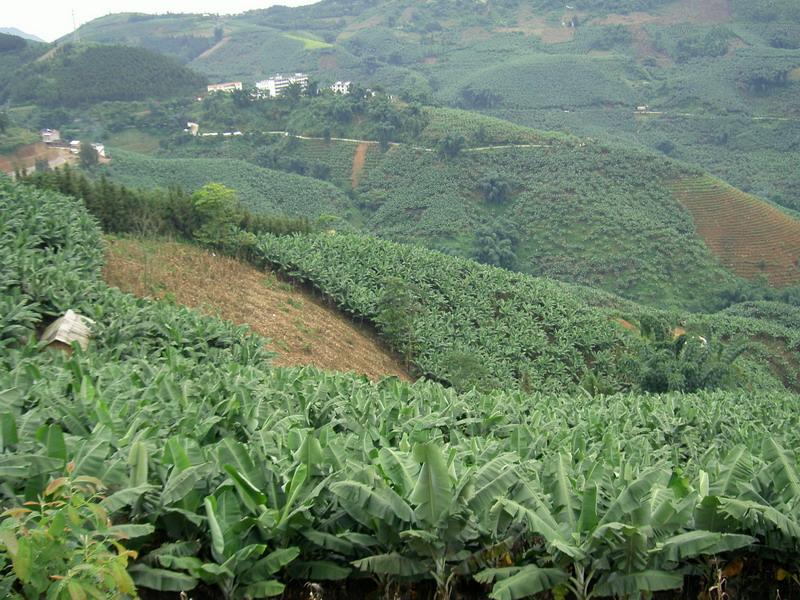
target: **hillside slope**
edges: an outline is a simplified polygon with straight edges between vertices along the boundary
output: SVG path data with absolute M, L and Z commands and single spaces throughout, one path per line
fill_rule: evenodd
M 271 369 L 263 340 L 244 329 L 170 303 L 139 300 L 100 282 L 102 234 L 81 203 L 64 196 L 12 184 L 0 176 L 0 306 L 7 307 L 0 322 L 0 404 L 3 484 L 0 500 L 4 589 L 25 590 L 30 581 L 53 596 L 68 586 L 72 596 L 118 597 L 139 588 L 143 597 L 187 595 L 207 600 L 238 590 L 245 596 L 307 597 L 309 589 L 332 589 L 346 599 L 381 596 L 388 587 L 414 597 L 428 596 L 438 583 L 441 598 L 454 598 L 451 590 L 498 596 L 512 582 L 528 596 L 567 581 L 589 561 L 596 565 L 586 591 L 596 595 L 652 595 L 678 598 L 709 583 L 694 567 L 701 561 L 737 570 L 736 581 L 766 597 L 791 597 L 794 583 L 774 576 L 798 562 L 795 480 L 800 422 L 796 395 L 775 391 L 650 395 L 534 395 L 506 391 L 457 393 L 430 381 L 371 383 L 364 378 L 312 369 Z M 65 352 L 37 344 L 38 331 L 69 307 L 93 319 L 88 348 Z M 47 573 L 29 567 L 29 552 L 47 556 Z M 502 555 L 507 580 L 495 581 L 498 548 Z M 620 577 L 631 565 L 631 548 L 636 548 L 636 571 Z M 537 564 L 553 565 L 542 578 Z
M 181 243 L 112 238 L 107 241 L 106 263 L 102 274 L 107 284 L 141 297 L 168 298 L 204 313 L 219 317 L 250 328 L 270 341 L 268 348 L 277 354 L 272 363 L 281 366 L 313 365 L 322 369 L 363 374 L 376 381 L 390 375 L 406 380 L 410 379 L 404 366 L 365 329 L 358 327 L 311 295 L 277 279 L 273 273 L 260 271 L 238 261 Z
M 709 178 L 688 178 L 679 180 L 672 185 L 673 194 L 691 213 L 699 234 L 718 258 L 740 276 L 752 278 L 764 275 L 773 286 L 780 287 L 797 284 L 800 280 L 800 220 L 791 216 L 756 198 Z
M 204 89 L 205 78 L 183 66 L 174 59 L 141 48 L 116 45 L 103 46 L 66 44 L 56 48 L 46 59 L 28 64 L 17 72 L 12 80 L 8 81 L 2 90 L 3 97 L 14 103 L 34 103 L 46 106 L 75 107 L 103 101 L 128 101 L 146 99 L 161 99 L 195 95 Z
M 193 191 L 208 183 L 215 182 L 221 183 L 235 190 L 243 204 L 249 209 L 260 212 L 305 217 L 313 220 L 322 215 L 327 214 L 345 218 L 348 213 L 348 200 L 343 192 L 331 184 L 310 178 L 264 168 L 236 159 L 185 159 L 157 158 L 112 148 L 113 158 L 107 172 L 115 181 L 132 187 L 149 188 L 156 186 L 165 188 L 176 185 L 188 191 Z
M 792 75 L 800 65 L 800 30 L 794 1 L 698 0 L 587 2 L 575 7 L 559 2 L 423 2 L 416 0 L 343 3 L 335 0 L 297 8 L 277 7 L 230 17 L 117 15 L 81 27 L 87 39 L 140 44 L 183 55 L 184 49 L 174 50 L 189 37 L 214 44 L 216 31 L 226 42 L 211 54 L 195 54 L 189 65 L 213 78 L 238 77 L 249 83 L 277 71 L 306 70 L 323 84 L 346 78 L 368 86 L 381 85 L 409 100 L 430 100 L 492 114 L 537 128 L 566 130 L 656 149 L 702 166 L 739 187 L 788 206 L 800 207 L 800 176 L 794 168 L 800 158 L 797 148 L 787 139 L 796 138 L 800 112 L 800 80 Z M 646 104 L 665 117 L 642 122 L 634 107 Z

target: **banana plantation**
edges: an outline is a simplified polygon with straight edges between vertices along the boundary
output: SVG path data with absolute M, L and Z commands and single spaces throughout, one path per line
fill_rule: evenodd
M 96 224 L 77 200 L 0 181 L 0 597 L 25 598 L 189 598 L 490 598 L 495 599 L 616 597 L 791 598 L 800 594 L 800 478 L 795 451 L 800 433 L 797 397 L 787 392 L 732 392 L 656 395 L 499 391 L 462 393 L 425 380 L 410 385 L 391 378 L 375 384 L 361 377 L 302 368 L 272 368 L 264 340 L 241 328 L 168 303 L 138 300 L 101 282 L 102 238 Z M 94 321 L 89 347 L 68 353 L 42 347 L 35 334 L 69 307 Z M 614 337 L 573 303 L 562 306 L 580 336 L 570 357 Z M 442 277 L 489 277 L 483 273 L 446 273 Z M 546 309 L 547 286 L 538 297 Z

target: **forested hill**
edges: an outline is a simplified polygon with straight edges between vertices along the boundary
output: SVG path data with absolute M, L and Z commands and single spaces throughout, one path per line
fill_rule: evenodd
M 211 79 L 253 81 L 276 72 L 304 70 L 324 84 L 346 78 L 370 87 L 380 85 L 401 97 L 486 112 L 528 126 L 614 140 L 656 150 L 702 167 L 745 191 L 794 208 L 800 207 L 800 154 L 794 142 L 800 134 L 800 3 L 790 0 L 587 0 L 583 2 L 497 0 L 493 2 L 438 0 L 358 1 L 327 0 L 299 8 L 275 7 L 230 17 L 194 15 L 112 15 L 81 27 L 81 38 L 100 42 L 138 45 L 175 56 Z M 651 113 L 637 114 L 634 107 L 647 105 Z
M 103 101 L 124 100 L 161 99 L 195 94 L 203 89 L 205 78 L 180 64 L 177 60 L 142 48 L 120 46 L 80 45 L 67 44 L 59 47 L 43 60 L 32 62 L 21 68 L 5 81 L 0 91 L 1 97 L 14 103 L 30 102 L 46 106 L 78 106 Z

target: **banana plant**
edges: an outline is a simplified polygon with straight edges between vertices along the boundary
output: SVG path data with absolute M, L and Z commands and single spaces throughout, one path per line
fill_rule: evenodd
M 450 599 L 458 577 L 469 574 L 481 560 L 481 555 L 494 545 L 490 540 L 486 526 L 481 520 L 495 499 L 515 485 L 517 478 L 510 455 L 499 456 L 479 467 L 465 467 L 456 461 L 456 453 L 453 449 L 446 455 L 438 443 L 415 443 L 410 453 L 383 447 L 377 455 L 376 464 L 332 485 L 331 489 L 343 510 L 373 535 L 384 551 L 352 562 L 358 569 L 378 575 L 384 585 L 391 578 L 412 580 L 426 574 L 436 582 L 438 600 Z M 482 548 L 476 556 L 475 548 Z
M 514 495 L 497 501 L 492 509 L 498 533 L 519 530 L 521 537 L 542 536 L 543 547 L 534 547 L 525 557 L 526 565 L 485 570 L 475 576 L 478 581 L 495 584 L 490 597 L 496 600 L 513 600 L 562 586 L 580 600 L 603 596 L 625 597 L 682 587 L 683 575 L 676 570 L 680 564 L 695 557 L 731 551 L 748 546 L 755 541 L 751 536 L 693 529 L 694 512 L 700 501 L 699 494 L 680 476 L 660 468 L 654 468 L 638 473 L 629 465 L 617 474 L 606 473 L 599 464 L 590 462 L 575 470 L 569 458 L 562 454 L 557 458 L 541 485 L 529 481 L 520 486 Z

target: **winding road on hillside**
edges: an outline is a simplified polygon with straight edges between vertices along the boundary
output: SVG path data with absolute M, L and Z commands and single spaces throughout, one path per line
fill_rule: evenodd
M 261 131 L 261 135 L 275 135 L 309 141 L 327 141 L 349 143 L 361 145 L 380 145 L 380 141 L 349 138 L 331 137 L 327 138 L 323 137 L 307 136 L 296 134 L 291 134 L 286 131 Z M 498 144 L 478 147 L 463 148 L 462 152 L 483 152 L 502 149 L 519 148 L 547 148 L 551 146 L 547 144 Z M 402 142 L 388 142 L 387 145 L 391 147 L 408 146 L 415 150 L 427 152 L 435 152 L 437 149 L 422 146 L 412 145 Z M 220 132 L 205 132 L 199 137 L 207 137 L 211 136 L 216 137 L 231 137 L 235 134 L 231 132 L 218 133 Z M 255 135 L 251 131 L 245 135 Z

